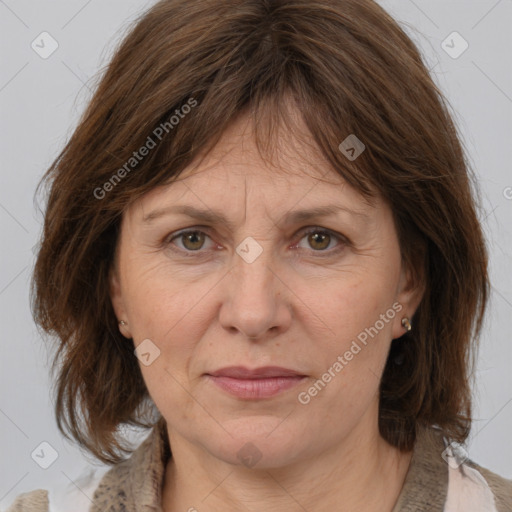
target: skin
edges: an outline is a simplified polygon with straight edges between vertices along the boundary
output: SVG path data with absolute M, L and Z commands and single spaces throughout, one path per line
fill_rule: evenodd
M 166 420 L 173 457 L 167 464 L 162 499 L 164 511 L 354 511 L 391 511 L 400 493 L 412 453 L 400 453 L 378 434 L 378 387 L 391 342 L 405 332 L 400 319 L 412 317 L 422 295 L 404 267 L 390 208 L 379 197 L 372 206 L 329 167 L 312 145 L 306 149 L 292 135 L 280 137 L 279 166 L 262 160 L 257 150 L 249 118 L 242 117 L 228 129 L 207 159 L 183 172 L 178 181 L 152 190 L 123 214 L 118 250 L 111 274 L 111 298 L 117 317 L 128 323 L 120 331 L 137 346 L 148 338 L 161 352 L 149 366 L 140 367 L 151 397 Z M 252 368 L 273 365 L 294 369 L 307 376 L 299 385 L 271 398 L 250 401 L 231 396 L 211 382 L 204 374 L 233 364 Z M 307 390 L 348 350 L 358 334 L 374 324 L 396 302 L 403 307 L 306 406 L 298 401 L 298 394 Z M 143 218 L 156 209 L 181 204 L 221 211 L 233 224 L 231 229 L 219 223 L 208 223 L 180 214 L 172 214 L 144 223 Z M 289 211 L 333 204 L 364 214 L 341 213 L 288 224 L 283 219 Z M 235 250 L 248 237 L 255 239 L 263 251 L 252 263 L 245 261 Z M 244 465 L 236 455 L 247 442 L 260 458 L 255 466 Z M 197 238 L 182 236 L 169 240 L 184 228 L 203 231 Z M 333 235 L 322 239 L 326 229 Z

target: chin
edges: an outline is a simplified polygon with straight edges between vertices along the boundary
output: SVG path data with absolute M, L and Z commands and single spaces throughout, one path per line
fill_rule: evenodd
M 208 439 L 203 445 L 212 455 L 228 463 L 239 466 L 245 466 L 250 469 L 266 469 L 282 467 L 295 461 L 300 455 L 305 446 L 311 446 L 304 437 L 300 429 L 294 428 L 292 424 L 284 425 L 289 419 L 265 416 L 240 419 L 224 422 L 223 426 L 229 434 L 225 432 L 221 439 Z

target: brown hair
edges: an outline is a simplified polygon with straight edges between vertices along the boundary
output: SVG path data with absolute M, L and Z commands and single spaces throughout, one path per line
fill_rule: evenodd
M 256 123 L 257 142 L 270 144 L 274 137 L 272 129 L 285 119 L 287 99 L 292 99 L 318 148 L 336 172 L 366 197 L 381 194 L 393 210 L 404 263 L 425 286 L 425 294 L 413 318 L 413 330 L 393 342 L 381 384 L 379 428 L 384 439 L 403 450 L 411 450 L 419 426 L 437 425 L 452 439 L 463 442 L 469 433 L 471 413 L 470 380 L 473 350 L 481 327 L 488 294 L 487 254 L 476 212 L 471 172 L 445 99 L 431 77 L 414 43 L 383 9 L 372 0 L 162 0 L 141 16 L 116 51 L 74 133 L 43 178 L 49 189 L 42 242 L 35 267 L 32 286 L 34 318 L 41 328 L 60 339 L 53 369 L 60 362 L 56 384 L 56 415 L 59 428 L 104 462 L 117 462 L 128 449 L 117 429 L 124 425 L 152 426 L 143 410 L 152 404 L 131 345 L 120 334 L 109 295 L 109 277 L 123 211 L 146 192 L 173 179 L 199 154 L 207 154 L 233 120 L 247 110 L 267 112 L 266 123 Z M 352 162 L 337 147 L 349 134 L 356 134 L 367 149 Z M 134 150 L 150 145 L 149 138 L 156 144 L 145 157 L 132 161 Z

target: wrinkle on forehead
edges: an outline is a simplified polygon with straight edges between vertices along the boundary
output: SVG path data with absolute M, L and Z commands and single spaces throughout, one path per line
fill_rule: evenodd
M 216 144 L 209 151 L 200 153 L 193 162 L 166 183 L 158 187 L 159 191 L 164 191 L 175 183 L 180 182 L 184 185 L 182 195 L 192 191 L 188 188 L 196 180 L 186 181 L 190 178 L 199 177 L 207 184 L 217 185 L 219 179 L 227 191 L 233 181 L 236 187 L 240 186 L 239 178 L 243 177 L 245 203 L 259 183 L 271 182 L 282 186 L 284 182 L 288 191 L 296 184 L 302 186 L 306 177 L 312 181 L 307 190 L 314 188 L 320 181 L 341 191 L 348 185 L 346 181 L 332 166 L 315 142 L 304 121 L 300 110 L 289 101 L 285 107 L 280 105 L 279 111 L 285 110 L 286 115 L 277 119 L 270 111 L 271 104 L 256 110 L 246 109 L 233 121 L 223 133 Z M 153 189 L 135 202 L 140 204 L 143 199 L 159 192 Z M 376 206 L 358 193 L 356 193 L 368 207 Z M 352 190 L 350 196 L 356 191 Z
M 270 112 L 271 104 L 261 107 L 257 110 L 246 109 L 232 122 L 222 135 L 218 143 L 207 153 L 201 153 L 179 176 L 175 181 L 206 171 L 217 166 L 221 160 L 226 164 L 232 163 L 231 153 L 237 151 L 253 157 L 257 168 L 257 174 L 261 174 L 262 170 L 261 162 L 265 163 L 264 168 L 271 176 L 282 177 L 293 175 L 305 175 L 337 186 L 342 182 L 341 178 L 326 159 L 310 134 L 297 107 L 291 104 L 289 99 L 287 106 L 279 109 L 287 114 L 277 120 Z M 251 175 L 251 167 L 245 164 L 241 172 L 245 175 Z

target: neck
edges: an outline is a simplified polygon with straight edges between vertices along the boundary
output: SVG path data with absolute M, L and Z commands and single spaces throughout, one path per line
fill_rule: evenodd
M 352 434 L 338 446 L 308 459 L 279 468 L 263 469 L 250 469 L 243 466 L 234 466 L 216 458 L 179 436 L 174 432 L 169 432 L 173 454 L 167 465 L 162 500 L 163 510 L 167 512 L 190 511 L 212 512 L 216 511 L 237 512 L 241 510 L 264 510 L 269 512 L 285 510 L 292 512 L 331 510 L 342 512 L 357 510 L 391 512 L 398 498 L 411 460 L 412 452 L 402 453 L 390 445 L 375 432 L 370 436 Z

